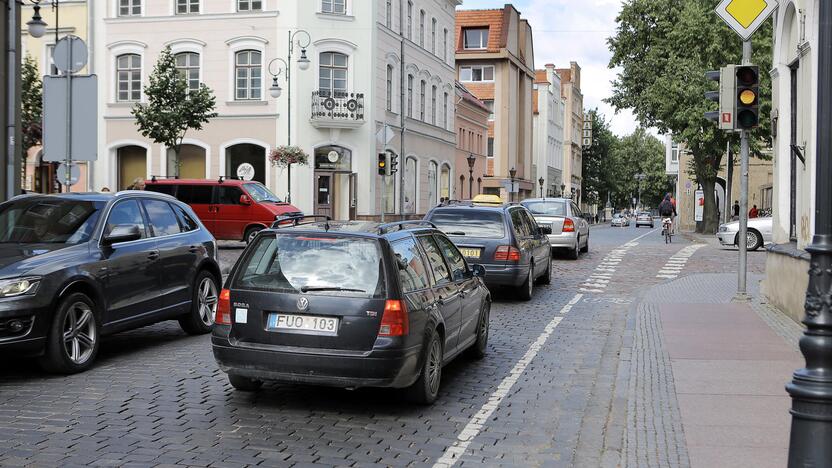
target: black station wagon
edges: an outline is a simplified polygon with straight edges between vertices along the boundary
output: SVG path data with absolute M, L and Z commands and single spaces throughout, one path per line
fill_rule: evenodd
M 484 267 L 468 264 L 453 243 L 431 224 L 419 221 L 380 225 L 376 223 L 320 220 L 317 216 L 276 221 L 274 228 L 262 231 L 238 259 L 221 293 L 212 341 L 215 358 L 236 390 L 258 390 L 264 381 L 292 382 L 354 388 L 366 386 L 404 388 L 413 402 L 429 404 L 437 398 L 443 366 L 465 350 L 480 358 L 485 354 L 489 329 L 490 293 L 483 283 Z

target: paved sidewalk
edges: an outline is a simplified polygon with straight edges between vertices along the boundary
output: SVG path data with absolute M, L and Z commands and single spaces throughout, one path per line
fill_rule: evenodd
M 632 350 L 628 418 L 622 466 L 739 467 L 781 467 L 786 465 L 790 425 L 790 399 L 783 388 L 792 372 L 804 364 L 795 344 L 801 329 L 796 323 L 782 320 L 758 299 L 749 304 L 730 304 L 736 286 L 736 276 L 728 274 L 703 274 L 690 276 L 655 287 L 634 310 L 636 323 Z M 749 283 L 754 287 L 758 278 L 752 276 Z

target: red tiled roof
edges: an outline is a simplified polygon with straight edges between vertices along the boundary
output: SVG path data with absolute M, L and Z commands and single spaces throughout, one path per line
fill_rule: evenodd
M 466 28 L 488 27 L 489 31 L 489 35 L 487 47 L 487 52 L 498 52 L 506 46 L 507 23 L 509 18 L 509 5 L 502 9 L 476 10 L 460 10 L 456 12 L 456 48 L 457 52 L 465 52 L 462 40 L 462 30 Z
M 535 89 L 532 92 L 533 110 L 533 114 L 537 115 L 538 113 L 539 115 L 539 90 Z
M 475 96 L 481 100 L 494 100 L 495 92 L 494 87 L 494 83 L 467 83 L 466 88 Z
M 486 105 L 461 83 L 457 81 L 456 86 L 462 95 L 463 99 L 467 102 L 480 109 L 490 113 L 490 111 Z
M 538 84 L 549 84 L 548 78 L 546 70 L 536 70 L 535 73 L 535 80 L 534 82 Z

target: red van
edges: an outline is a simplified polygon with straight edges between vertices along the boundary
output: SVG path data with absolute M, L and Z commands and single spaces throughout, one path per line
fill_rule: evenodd
M 261 230 L 270 226 L 277 217 L 304 215 L 298 208 L 282 201 L 261 183 L 254 181 L 246 181 L 221 178 L 217 180 L 193 179 L 153 179 L 146 181 L 146 190 L 171 195 L 190 206 L 210 232 L 219 240 L 242 240 L 249 242 Z

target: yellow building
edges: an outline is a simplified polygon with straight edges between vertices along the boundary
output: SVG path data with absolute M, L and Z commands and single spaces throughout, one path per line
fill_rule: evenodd
M 31 20 L 34 13 L 33 5 L 25 1 L 21 13 L 21 55 L 24 60 L 27 55 L 32 57 L 37 65 L 41 75 L 53 75 L 58 73 L 51 60 L 56 40 L 69 35 L 80 37 L 89 45 L 89 14 L 86 0 L 59 0 L 57 11 L 52 7 L 52 1 L 43 1 L 39 13 L 47 24 L 46 32 L 40 39 L 29 35 L 26 23 Z M 29 149 L 28 156 L 25 166 L 25 173 L 22 183 L 24 190 L 45 193 L 57 192 L 62 189 L 57 181 L 55 171 L 55 164 L 41 161 L 41 147 L 37 146 Z M 89 191 L 86 163 L 81 163 L 81 177 L 77 184 L 72 186 L 72 191 Z M 89 73 L 85 67 L 78 74 Z

